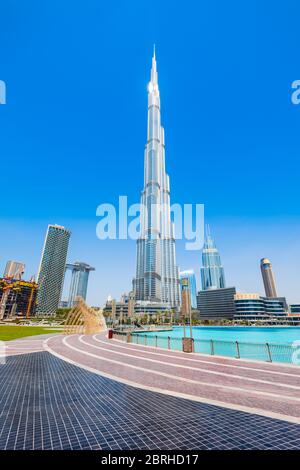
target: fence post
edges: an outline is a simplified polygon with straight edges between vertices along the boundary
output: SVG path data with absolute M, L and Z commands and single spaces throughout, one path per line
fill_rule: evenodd
M 156 334 L 155 339 L 155 345 L 157 348 L 158 342 L 158 338 Z
M 139 344 L 139 336 L 137 333 L 136 338 L 136 344 Z
M 267 362 L 272 362 L 271 349 L 270 351 L 269 343 L 266 343 L 267 351 L 269 359 Z
M 147 335 L 145 335 L 145 341 L 144 342 L 146 346 L 147 344 Z
M 170 349 L 170 336 L 168 336 L 168 349 Z
M 210 340 L 211 351 L 211 355 L 214 355 L 214 345 L 213 340 Z
M 240 353 L 239 344 L 237 340 L 236 342 L 236 346 L 237 354 L 237 358 L 241 359 L 240 358 Z

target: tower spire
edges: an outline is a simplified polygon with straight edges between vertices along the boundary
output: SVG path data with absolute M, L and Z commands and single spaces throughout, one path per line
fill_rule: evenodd
M 157 67 L 156 60 L 155 45 L 154 43 L 153 49 L 152 64 L 151 73 L 151 77 L 150 81 L 151 83 L 154 88 L 158 88 L 154 86 L 156 85 L 157 87 L 158 83 Z
M 206 224 L 206 237 L 207 239 L 211 238 L 210 225 L 208 224 Z
M 210 226 L 211 225 L 207 224 L 205 226 L 205 246 L 213 248 L 214 246 L 214 241 L 211 234 Z

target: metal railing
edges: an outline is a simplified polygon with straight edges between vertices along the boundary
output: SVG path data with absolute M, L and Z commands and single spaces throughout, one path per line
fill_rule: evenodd
M 279 362 L 292 363 L 293 354 L 295 350 L 292 345 L 288 344 L 258 343 L 249 343 L 236 341 L 206 340 L 194 339 L 193 342 L 194 346 L 193 350 L 197 353 L 230 357 L 233 357 L 239 359 L 245 359 L 258 360 L 268 362 Z
M 214 355 L 237 358 L 238 359 L 248 359 L 269 362 L 274 362 L 293 363 L 293 355 L 296 349 L 290 344 L 258 343 L 250 343 L 235 341 L 227 341 L 207 339 L 192 339 L 192 352 L 210 355 Z M 146 346 L 163 348 L 173 350 L 184 351 L 184 338 L 167 336 L 152 335 L 135 332 L 131 333 L 113 330 L 113 338 L 123 341 Z

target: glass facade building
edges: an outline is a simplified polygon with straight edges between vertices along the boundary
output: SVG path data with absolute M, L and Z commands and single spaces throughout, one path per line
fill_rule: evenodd
M 191 308 L 195 309 L 197 308 L 197 295 L 196 278 L 195 274 L 193 270 L 184 270 L 186 271 L 181 271 L 179 275 L 180 276 L 180 280 L 186 280 L 188 285 L 188 289 L 190 293 Z
M 300 304 L 291 304 L 290 307 L 290 312 L 293 314 L 300 314 Z
M 225 276 L 223 267 L 221 263 L 221 259 L 217 248 L 211 235 L 210 231 L 209 226 L 207 226 L 205 240 L 202 252 L 202 266 L 200 271 L 201 277 L 202 290 L 214 289 L 225 288 Z
M 49 225 L 48 227 L 39 268 L 37 283 L 38 283 L 37 308 L 36 310 L 37 314 L 54 315 L 58 307 L 62 291 L 69 240 L 71 233 L 70 231 L 63 227 L 58 225 Z
M 76 301 L 76 299 L 78 296 L 86 300 L 87 290 L 88 285 L 89 273 L 95 269 L 87 264 L 82 262 L 76 262 L 73 264 L 67 264 L 65 269 L 69 269 L 72 271 L 70 287 L 69 294 L 68 303 L 68 307 L 72 307 Z
M 236 292 L 235 287 L 231 287 L 227 288 L 223 288 L 203 290 L 198 292 L 197 299 L 197 307 L 200 313 L 200 319 L 233 319 L 235 312 L 235 303 L 234 299 Z
M 165 170 L 165 145 L 164 130 L 161 125 L 160 104 L 160 98 L 155 53 L 152 59 L 151 77 L 148 87 L 148 124 L 147 141 L 144 156 L 144 188 L 141 195 L 140 236 L 137 242 L 137 255 L 136 276 L 133 282 L 133 288 L 136 301 L 162 302 L 174 309 L 180 306 L 180 294 L 179 273 L 176 264 L 174 227 L 171 221 L 170 204 L 170 189 L 169 178 Z
M 285 298 L 283 297 L 271 298 L 267 297 L 263 297 L 256 293 L 239 293 L 235 295 L 235 307 L 236 311 L 235 315 L 235 319 L 240 320 L 256 321 L 261 320 L 267 320 L 271 318 L 285 318 L 288 313 L 288 306 Z

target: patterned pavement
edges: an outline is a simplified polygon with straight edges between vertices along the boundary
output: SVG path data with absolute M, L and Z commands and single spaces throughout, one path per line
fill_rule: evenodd
M 83 367 L 91 371 L 126 384 L 157 392 L 190 399 L 197 401 L 284 420 L 300 424 L 300 367 L 284 364 L 272 364 L 261 362 L 248 361 L 231 358 L 207 356 L 200 354 L 188 354 L 178 351 L 171 351 L 133 344 L 129 344 L 119 341 L 107 339 L 103 333 L 92 336 L 74 335 L 66 337 L 60 335 L 48 339 L 45 343 L 46 350 L 60 358 Z
M 37 352 L 30 354 L 8 356 L 5 365 L 0 365 L 0 449 L 150 449 L 177 450 L 228 449 L 298 449 L 300 445 L 300 429 L 298 425 L 281 420 L 274 419 L 154 392 L 135 387 L 95 374 L 64 361 L 46 352 Z
M 12 355 L 25 354 L 35 352 L 44 351 L 44 342 L 47 338 L 54 337 L 54 333 L 49 333 L 51 334 L 46 334 L 29 337 L 26 337 L 14 340 L 4 342 L 5 346 L 5 355 Z

